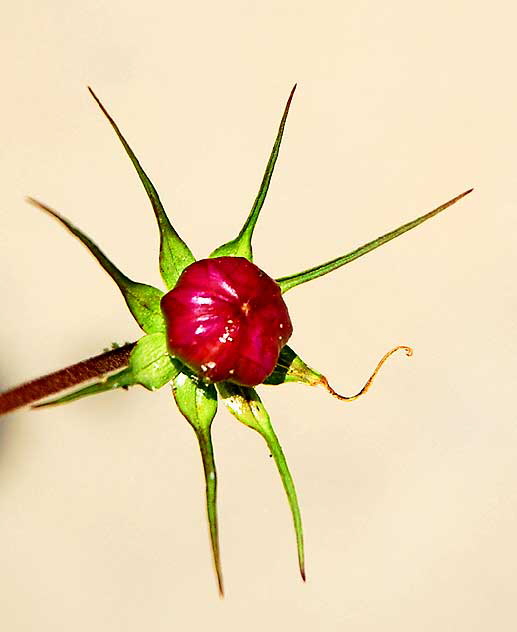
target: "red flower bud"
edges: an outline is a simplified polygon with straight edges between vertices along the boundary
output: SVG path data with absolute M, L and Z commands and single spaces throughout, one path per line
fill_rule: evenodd
M 292 324 L 278 284 L 255 265 L 243 257 L 219 257 L 195 262 L 184 270 L 175 287 L 162 298 L 161 307 L 166 322 L 169 353 L 176 357 L 204 379 L 211 382 L 229 381 L 245 386 L 254 386 L 263 382 L 275 367 L 281 350 L 292 334 Z

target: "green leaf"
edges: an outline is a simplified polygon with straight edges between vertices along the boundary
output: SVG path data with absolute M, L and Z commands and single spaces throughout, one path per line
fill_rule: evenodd
M 141 328 L 147 333 L 151 333 L 165 330 L 165 325 L 160 306 L 160 302 L 163 292 L 152 286 L 136 282 L 130 279 L 115 266 L 96 245 L 92 240 L 66 219 L 48 206 L 34 199 L 29 197 L 28 202 L 51 215 L 63 225 L 86 246 L 102 267 L 111 277 L 119 288 L 133 316 Z
M 259 433 L 265 440 L 269 450 L 275 461 L 290 505 L 296 536 L 298 557 L 300 573 L 305 582 L 305 571 L 303 533 L 301 517 L 295 486 L 283 452 L 277 437 L 271 424 L 269 416 L 259 397 L 254 389 L 240 386 L 227 382 L 223 382 L 216 384 L 220 394 L 229 411 L 241 422 Z
M 303 383 L 311 386 L 315 386 L 322 383 L 323 376 L 310 367 L 286 344 L 281 351 L 277 364 L 274 370 L 266 379 L 263 383 L 269 385 L 279 385 L 284 383 L 295 382 Z
M 182 271 L 196 260 L 188 247 L 175 230 L 166 214 L 156 189 L 142 168 L 138 160 L 113 119 L 90 87 L 88 89 L 114 130 L 135 168 L 151 202 L 159 228 L 160 236 L 160 271 L 167 289 L 174 287 Z
M 398 228 L 368 243 L 345 255 L 332 260 L 326 263 L 302 272 L 281 278 L 276 280 L 280 286 L 283 293 L 303 283 L 307 282 L 324 275 L 350 262 L 382 245 L 404 233 L 414 228 L 425 221 L 431 218 L 452 205 L 471 192 L 474 189 L 470 189 L 418 218 L 401 226 Z
M 179 373 L 179 369 L 173 362 L 169 356 L 165 334 L 161 332 L 149 334 L 140 339 L 132 351 L 129 360 L 129 367 L 133 375 L 134 383 L 137 383 L 152 391 L 160 388 L 173 379 Z
M 172 385 L 174 397 L 180 411 L 192 427 L 198 440 L 204 469 L 206 497 L 206 504 L 214 566 L 215 567 L 220 595 L 223 595 L 223 581 L 220 557 L 217 511 L 217 476 L 211 436 L 211 425 L 217 409 L 217 392 L 212 384 L 206 384 L 196 377 L 182 372 L 175 377 Z
M 279 152 L 283 134 L 292 99 L 296 88 L 296 83 L 291 91 L 290 95 L 286 104 L 274 145 L 255 201 L 246 221 L 238 236 L 231 241 L 217 248 L 209 257 L 232 256 L 237 256 L 244 257 L 250 261 L 254 260 L 253 259 L 251 242 L 254 229 L 267 194 Z
M 126 368 L 121 371 L 100 382 L 84 387 L 72 393 L 32 406 L 32 408 L 41 408 L 68 403 L 90 395 L 93 395 L 118 388 L 127 388 L 135 384 L 131 370 Z

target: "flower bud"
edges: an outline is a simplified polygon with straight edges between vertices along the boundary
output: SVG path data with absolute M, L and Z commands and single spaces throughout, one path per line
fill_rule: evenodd
M 263 382 L 272 372 L 278 360 L 280 351 L 292 334 L 292 324 L 278 284 L 255 265 L 243 257 L 226 257 L 199 260 L 187 267 L 181 275 L 175 287 L 162 298 L 161 305 L 166 324 L 169 353 L 177 358 L 205 380 L 211 382 L 228 381 L 245 386 L 254 386 Z

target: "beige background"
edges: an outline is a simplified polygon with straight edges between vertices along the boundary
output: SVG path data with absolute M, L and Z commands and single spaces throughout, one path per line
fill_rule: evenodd
M 139 334 L 111 282 L 79 244 L 23 200 L 28 193 L 54 205 L 89 233 L 126 272 L 137 279 L 158 284 L 156 231 L 147 200 L 123 151 L 84 88 L 90 82 L 115 116 L 157 186 L 178 229 L 200 257 L 237 231 L 253 201 L 291 84 L 299 82 L 279 162 L 255 240 L 256 262 L 277 277 L 342 254 L 473 186 L 477 191 L 443 216 L 326 278 L 293 290 L 287 297 L 295 327 L 292 345 L 342 392 L 356 391 L 383 352 L 399 342 L 415 346 L 415 358 L 393 357 L 367 398 L 344 405 L 320 392 L 297 386 L 261 389 L 287 454 L 297 484 L 305 524 L 308 583 L 299 581 L 290 516 L 277 475 L 260 439 L 221 411 L 214 428 L 220 479 L 220 517 L 226 600 L 218 600 L 210 561 L 199 456 L 192 431 L 174 408 L 167 389 L 153 395 L 140 389 L 104 395 L 55 410 L 16 413 L 5 418 L 0 429 L 0 627 L 7 631 L 107 631 L 238 630 L 484 631 L 516 629 L 517 433 L 515 408 L 517 167 L 516 11 L 511 2 L 221 2 L 214 3 L 154 2 L 20 2 L 4 7 L 0 35 L 2 75 L 0 150 L 2 185 L 0 248 L 1 272 L 0 387 L 5 388 L 101 351 L 109 342 L 135 339 Z

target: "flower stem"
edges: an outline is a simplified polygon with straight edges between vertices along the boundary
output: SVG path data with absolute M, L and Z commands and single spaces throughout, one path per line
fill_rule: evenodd
M 128 365 L 129 357 L 135 343 L 127 343 L 122 346 L 23 384 L 0 394 L 0 415 L 28 405 L 89 380 L 103 377 L 110 373 Z

